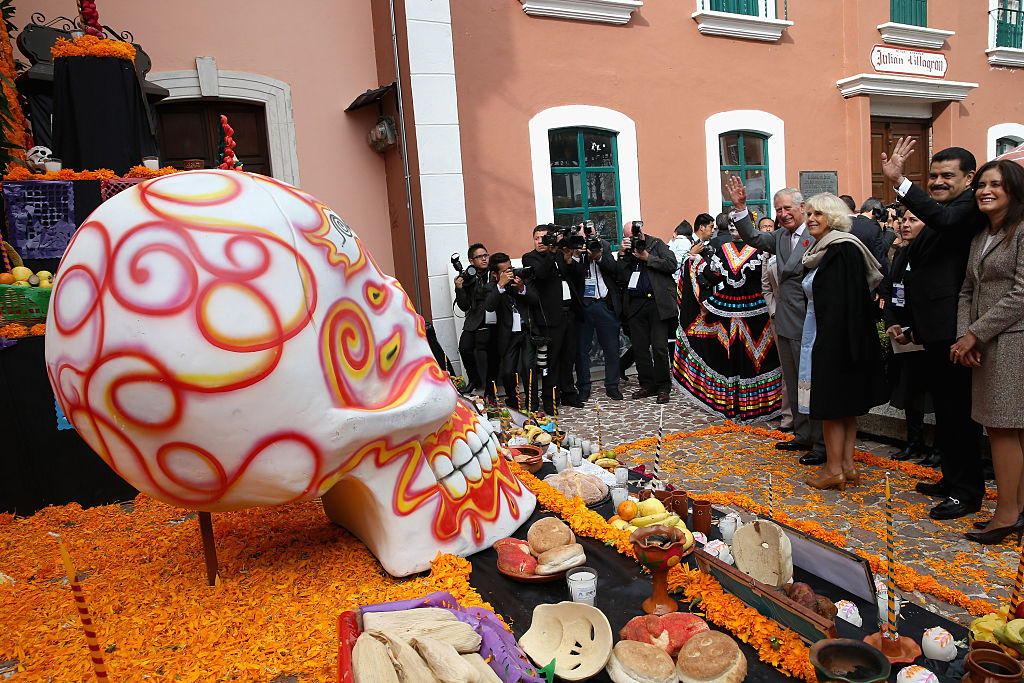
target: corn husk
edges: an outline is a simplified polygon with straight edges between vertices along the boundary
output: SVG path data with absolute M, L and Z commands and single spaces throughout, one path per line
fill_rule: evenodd
M 412 646 L 403 639 L 391 632 L 383 631 L 366 631 L 372 636 L 386 645 L 394 668 L 398 674 L 401 683 L 438 683 L 430 668 Z
M 410 642 L 430 668 L 433 675 L 443 683 L 476 683 L 478 675 L 475 669 L 461 658 L 453 646 L 432 638 L 424 637 L 414 639 Z
M 362 625 L 364 630 L 391 631 L 399 631 L 408 629 L 423 623 L 444 622 L 458 622 L 454 613 L 447 609 L 434 607 L 425 607 L 391 612 L 367 612 L 362 614 Z
M 355 683 L 401 683 L 392 661 L 387 647 L 383 642 L 364 632 L 359 636 L 352 650 L 352 668 Z
M 501 679 L 485 661 L 479 653 L 471 653 L 467 654 L 462 654 L 461 658 L 472 666 L 477 673 L 477 683 L 503 683 Z
M 414 639 L 425 638 L 431 638 L 452 645 L 459 654 L 475 652 L 479 650 L 482 640 L 481 636 L 469 624 L 459 621 L 449 622 L 441 622 L 423 623 L 401 632 L 403 638 L 410 641 Z

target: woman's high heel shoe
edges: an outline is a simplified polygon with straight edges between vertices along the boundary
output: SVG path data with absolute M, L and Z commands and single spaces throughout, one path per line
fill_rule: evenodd
M 859 471 L 854 467 L 853 469 L 848 471 L 844 470 L 844 476 L 848 486 L 861 486 L 861 479 Z
M 976 521 L 971 524 L 975 529 L 982 530 L 990 524 L 992 520 L 991 519 L 983 521 Z M 1024 513 L 1020 513 L 1017 524 L 1024 524 Z
M 847 479 L 841 471 L 839 474 L 831 476 L 826 475 L 823 473 L 817 477 L 808 477 L 805 481 L 806 484 L 814 488 L 821 490 L 833 489 L 834 488 L 844 492 L 847 483 Z
M 1024 534 L 1024 520 L 1018 518 L 1018 522 L 1011 526 L 993 529 L 988 531 L 966 532 L 964 535 L 968 540 L 987 545 L 999 544 L 1009 535 L 1016 534 L 1019 542 Z

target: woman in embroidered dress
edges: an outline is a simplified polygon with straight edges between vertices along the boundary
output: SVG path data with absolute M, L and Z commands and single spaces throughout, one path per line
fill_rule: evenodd
M 875 308 L 871 293 L 882 279 L 878 262 L 859 239 L 849 233 L 851 222 L 847 205 L 832 193 L 821 193 L 808 200 L 806 206 L 806 226 L 815 243 L 803 254 L 802 262 L 807 270 L 802 286 L 808 300 L 801 345 L 798 389 L 799 411 L 822 421 L 827 460 L 822 472 L 805 480 L 808 485 L 818 489 L 845 488 L 846 484 L 859 485 L 860 478 L 853 461 L 857 416 L 887 401 L 887 392 L 882 372 L 881 352 L 875 324 Z
M 731 230 L 722 232 L 708 243 L 695 245 L 680 272 L 677 290 L 680 312 L 672 374 L 697 405 L 725 418 L 742 423 L 773 418 L 779 414 L 782 394 L 781 369 L 767 307 L 762 292 L 762 270 L 766 255 L 739 239 Z

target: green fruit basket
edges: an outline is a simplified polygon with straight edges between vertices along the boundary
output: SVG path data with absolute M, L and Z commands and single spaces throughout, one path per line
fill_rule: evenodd
M 10 285 L 0 285 L 0 323 L 18 323 L 28 326 L 45 321 L 50 297 L 52 290 L 35 287 L 30 287 Z

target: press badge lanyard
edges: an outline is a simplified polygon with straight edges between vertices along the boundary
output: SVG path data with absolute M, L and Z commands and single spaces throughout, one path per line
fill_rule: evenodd
M 899 282 L 894 282 L 892 286 L 892 304 L 896 307 L 905 307 L 906 303 L 905 284 L 901 281 Z M 909 273 L 911 269 L 908 261 L 908 263 L 904 273 Z

